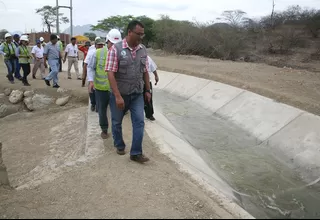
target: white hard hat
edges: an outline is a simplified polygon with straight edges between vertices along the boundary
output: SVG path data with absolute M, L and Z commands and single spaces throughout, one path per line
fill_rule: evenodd
M 41 37 L 39 39 L 41 42 L 45 40 L 43 39 L 45 38 Z
M 57 35 L 57 38 L 60 39 L 59 35 Z
M 5 36 L 5 38 L 11 37 L 13 36 L 9 33 L 6 33 Z
M 20 41 L 27 41 L 28 42 L 29 41 L 28 36 L 24 35 L 23 34 L 20 38 Z
M 95 41 L 99 39 L 101 39 L 98 35 L 95 39 Z
M 111 29 L 108 33 L 106 37 L 107 41 L 109 40 L 110 42 L 114 44 L 121 41 L 122 39 L 120 31 L 116 29 Z

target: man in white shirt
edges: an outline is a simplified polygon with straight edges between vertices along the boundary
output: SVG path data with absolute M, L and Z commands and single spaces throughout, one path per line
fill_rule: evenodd
M 71 43 L 66 46 L 65 51 L 65 56 L 63 62 L 64 64 L 66 61 L 67 55 L 68 57 L 68 79 L 71 79 L 71 68 L 73 64 L 77 75 L 77 79 L 79 80 L 83 80 L 82 79 L 79 72 L 78 63 L 79 58 L 78 53 L 78 47 L 76 44 L 76 38 L 72 37 L 74 38 L 71 38 Z
M 159 77 L 157 71 L 157 66 L 153 60 L 152 60 L 150 56 L 147 56 L 148 60 L 149 68 L 148 67 L 150 83 L 151 98 L 150 102 L 147 102 L 145 99 L 145 105 L 144 107 L 146 118 L 152 121 L 156 120 L 155 119 L 153 115 L 154 114 L 153 103 L 152 93 L 153 95 L 152 84 L 151 80 L 153 73 L 155 77 L 155 84 L 156 86 L 159 80 Z M 146 92 L 146 90 L 144 87 L 144 92 Z
M 32 72 L 33 79 L 36 79 L 36 73 L 40 67 L 41 78 L 44 79 L 45 77 L 45 68 L 43 56 L 44 49 L 42 45 L 40 40 L 37 40 L 36 43 L 37 44 L 33 47 L 31 52 L 34 59 L 34 66 Z
M 82 68 L 87 68 L 87 74 L 88 74 L 87 79 L 89 83 L 93 78 L 93 74 L 88 73 L 88 71 L 90 71 L 87 67 L 90 62 L 91 64 L 91 61 L 93 58 L 96 52 L 97 47 L 98 48 L 102 48 L 104 46 L 104 42 L 99 38 L 97 37 L 95 41 L 95 44 L 90 47 L 88 51 L 88 53 L 84 61 L 84 67 Z M 91 106 L 91 111 L 95 111 L 98 112 L 98 109 L 96 105 L 97 105 L 95 95 L 95 90 L 93 89 L 89 89 L 89 94 Z M 93 46 L 93 49 L 92 47 Z
M 90 46 L 88 52 L 89 54 L 89 51 L 93 50 L 91 49 L 96 50 L 96 44 L 94 44 Z M 96 43 L 98 41 L 96 40 L 102 39 L 100 37 L 96 37 L 95 40 Z

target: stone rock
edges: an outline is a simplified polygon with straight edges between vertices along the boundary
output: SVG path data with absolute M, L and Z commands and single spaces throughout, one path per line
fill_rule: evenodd
M 68 90 L 60 87 L 60 88 L 57 89 L 57 92 L 60 93 L 64 93 L 68 91 Z
M 54 101 L 53 98 L 47 96 L 42 94 L 35 94 L 32 98 L 33 105 L 33 109 L 35 110 L 42 109 L 50 105 Z
M 32 97 L 34 94 L 34 92 L 32 91 L 25 91 L 24 93 L 24 97 Z
M 33 105 L 32 97 L 27 97 L 23 100 L 25 105 L 29 111 L 33 111 L 34 110 Z
M 0 104 L 0 118 L 6 117 L 7 116 L 18 112 L 20 107 L 19 105 L 12 105 Z
M 68 96 L 60 98 L 59 97 L 56 101 L 56 104 L 60 106 L 63 106 L 68 103 L 70 97 Z
M 4 93 L 7 97 L 8 96 L 11 94 L 12 90 L 10 88 L 6 88 L 4 91 Z
M 18 90 L 13 90 L 10 95 L 9 97 L 9 101 L 14 104 L 16 104 L 22 101 L 23 97 L 23 92 Z

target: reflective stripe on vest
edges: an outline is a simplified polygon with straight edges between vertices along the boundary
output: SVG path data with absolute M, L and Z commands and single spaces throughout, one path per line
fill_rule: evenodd
M 29 57 L 30 55 L 28 48 L 25 46 L 19 46 L 19 50 L 20 52 L 19 54 L 24 56 L 28 56 Z M 19 57 L 19 63 L 25 64 L 30 63 L 30 58 L 21 57 Z
M 96 54 L 96 70 L 94 80 L 94 86 L 97 90 L 106 91 L 110 91 L 110 86 L 107 73 L 105 70 L 106 61 L 107 57 L 108 50 L 106 47 L 102 47 L 104 48 L 97 49 Z

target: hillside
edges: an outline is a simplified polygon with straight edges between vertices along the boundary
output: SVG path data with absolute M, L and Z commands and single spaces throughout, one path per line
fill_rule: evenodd
M 101 36 L 105 37 L 106 33 L 98 31 L 91 31 L 91 24 L 86 24 L 88 25 L 81 25 L 73 26 L 73 32 L 74 36 L 78 35 L 82 35 L 87 32 L 92 32 L 96 34 L 97 36 Z M 68 28 L 67 29 L 62 32 L 65 33 L 69 34 L 70 32 L 70 27 Z

